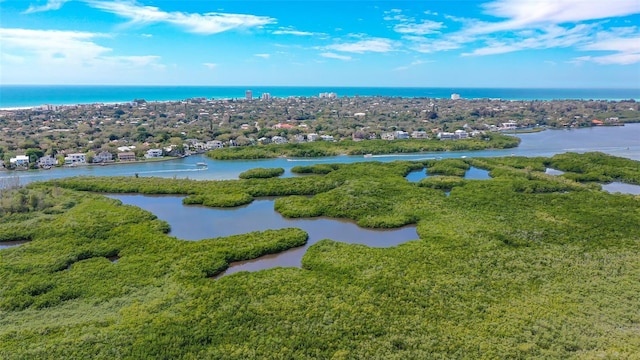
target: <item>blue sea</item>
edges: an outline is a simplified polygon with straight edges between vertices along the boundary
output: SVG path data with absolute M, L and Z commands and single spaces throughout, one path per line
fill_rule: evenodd
M 571 89 L 479 88 L 420 88 L 390 87 L 302 87 L 236 86 L 112 86 L 40 85 L 0 85 L 0 108 L 22 108 L 38 106 L 46 104 L 55 105 L 66 105 L 100 103 L 116 103 L 129 102 L 135 99 L 144 99 L 148 101 L 167 101 L 201 97 L 210 99 L 237 98 L 244 98 L 246 90 L 252 90 L 254 98 L 258 98 L 264 93 L 268 93 L 273 97 L 307 97 L 316 96 L 324 92 L 335 92 L 339 97 L 348 96 L 386 96 L 412 98 L 449 98 L 453 92 L 465 99 L 485 98 L 511 100 L 537 100 L 590 99 L 618 101 L 631 99 L 640 100 L 640 89 Z

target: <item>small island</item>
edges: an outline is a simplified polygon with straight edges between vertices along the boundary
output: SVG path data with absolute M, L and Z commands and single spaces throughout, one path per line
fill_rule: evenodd
M 286 144 L 271 144 L 242 147 L 229 147 L 210 151 L 205 154 L 210 158 L 217 160 L 258 159 L 281 157 L 292 157 L 301 158 L 346 155 L 361 155 L 369 158 L 374 155 L 428 152 L 457 151 L 470 151 L 492 149 L 504 149 L 517 147 L 520 142 L 519 138 L 496 133 L 477 133 L 472 137 L 467 137 L 465 132 L 465 138 L 452 138 L 447 141 L 440 139 L 414 139 L 366 140 L 357 141 L 345 140 L 339 142 L 331 141 L 320 141 Z

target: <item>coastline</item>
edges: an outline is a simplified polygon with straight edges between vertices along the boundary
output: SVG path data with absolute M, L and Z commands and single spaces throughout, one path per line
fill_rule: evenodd
M 120 104 L 129 103 L 135 99 L 144 99 L 149 102 L 172 102 L 195 98 L 202 98 L 216 100 L 244 98 L 244 90 L 251 89 L 257 95 L 268 93 L 274 98 L 301 97 L 316 97 L 323 92 L 335 92 L 337 97 L 373 97 L 430 98 L 443 99 L 448 98 L 454 93 L 460 94 L 462 100 L 473 100 L 486 99 L 510 101 L 596 100 L 605 101 L 640 100 L 640 89 L 622 89 L 600 88 L 587 89 L 565 88 L 473 88 L 447 87 L 348 87 L 324 86 L 313 87 L 293 86 L 147 86 L 129 85 L 125 86 L 109 85 L 102 86 L 84 85 L 0 85 L 0 111 L 7 111 L 36 108 L 44 105 L 59 106 L 72 106 L 98 104 Z

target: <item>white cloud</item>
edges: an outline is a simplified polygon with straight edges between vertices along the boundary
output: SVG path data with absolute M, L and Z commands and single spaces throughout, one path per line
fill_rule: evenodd
M 464 32 L 469 35 L 480 35 L 514 31 L 524 29 L 538 28 L 542 26 L 580 23 L 580 22 L 624 16 L 640 13 L 640 0 L 616 0 L 607 2 L 588 0 L 496 0 L 482 6 L 487 14 L 507 20 L 495 22 L 480 21 L 473 19 L 464 19 L 448 17 L 452 20 L 456 20 L 465 24 Z
M 602 64 L 613 64 L 628 65 L 640 62 L 640 32 L 634 35 L 636 36 L 626 38 L 611 36 L 611 34 L 602 34 L 603 39 L 585 45 L 581 47 L 581 50 L 590 51 L 606 51 L 615 52 L 614 54 L 598 56 L 588 56 L 576 58 L 576 60 L 583 61 L 590 61 Z
M 111 51 L 111 49 L 101 46 L 92 41 L 93 39 L 105 36 L 101 34 L 85 32 L 71 31 L 43 30 L 38 30 L 11 28 L 2 28 L 0 31 L 0 39 L 3 44 L 3 49 L 14 49 L 37 55 L 41 59 L 55 59 L 66 58 L 72 61 L 79 61 L 95 58 Z
M 510 19 L 505 22 L 496 24 L 498 28 L 503 27 L 507 29 L 521 28 L 538 24 L 553 24 L 572 23 L 584 21 L 631 15 L 640 12 L 640 2 L 636 0 L 597 1 L 591 0 L 499 0 L 483 5 L 486 13 L 497 17 Z
M 160 57 L 152 55 L 133 56 L 123 55 L 112 55 L 112 49 L 97 44 L 96 40 L 107 36 L 103 34 L 87 32 L 50 30 L 38 30 L 14 28 L 0 28 L 0 41 L 3 45 L 1 54 L 2 60 L 20 60 L 18 65 L 16 61 L 12 64 L 3 61 L 3 77 L 9 78 L 21 76 L 25 77 L 36 76 L 43 79 L 57 77 L 72 77 L 83 73 L 104 74 L 122 73 L 138 69 L 149 70 L 159 70 L 165 68 L 160 62 Z M 35 73 L 32 69 L 39 69 Z M 16 69 L 22 69 L 23 73 Z
M 262 53 L 258 54 L 254 54 L 254 56 L 259 57 L 264 59 L 268 59 L 270 58 L 270 54 Z
M 128 19 L 134 24 L 169 23 L 183 28 L 188 32 L 207 35 L 219 33 L 235 29 L 242 29 L 258 27 L 277 22 L 271 17 L 240 14 L 218 13 L 213 12 L 203 14 L 176 12 L 166 12 L 161 10 L 157 7 L 140 5 L 134 2 L 129 2 L 121 1 L 111 2 L 100 0 L 90 0 L 86 3 L 93 7 Z
M 422 53 L 430 53 L 453 50 L 461 48 L 464 41 L 460 41 L 455 39 L 450 38 L 440 39 L 428 39 L 421 37 L 406 37 L 404 38 L 413 42 L 409 46 L 409 48 L 415 51 Z
M 214 63 L 203 63 L 202 65 L 206 67 L 211 70 L 215 69 L 218 65 Z
M 403 39 L 410 42 L 406 46 L 417 52 L 426 53 L 451 50 L 469 47 L 473 44 L 474 48 L 462 54 L 464 56 L 480 56 L 501 54 L 523 50 L 561 48 L 571 48 L 587 51 L 611 51 L 619 53 L 605 56 L 593 56 L 586 60 L 582 56 L 580 61 L 592 61 L 602 63 L 630 63 L 635 61 L 637 52 L 628 50 L 618 42 L 614 43 L 610 38 L 636 38 L 638 31 L 635 26 L 605 30 L 608 23 L 605 19 L 627 16 L 640 13 L 640 0 L 618 0 L 607 2 L 599 2 L 591 0 L 496 0 L 483 5 L 486 14 L 499 18 L 494 21 L 488 21 L 444 15 L 445 19 L 462 25 L 461 30 L 433 38 L 427 38 L 417 35 L 428 35 L 439 32 L 438 22 L 424 23 L 424 27 L 417 27 L 420 23 L 403 20 L 396 26 L 396 30 L 404 31 Z M 617 32 L 605 39 L 602 35 L 610 32 Z M 627 46 L 633 46 L 634 41 L 626 41 Z M 411 32 L 411 29 L 424 30 Z M 603 40 L 610 46 L 604 46 Z M 433 14 L 426 11 L 427 16 Z
M 71 0 L 50 0 L 44 5 L 39 6 L 31 5 L 30 5 L 28 9 L 23 12 L 26 14 L 39 12 L 43 12 L 53 10 L 58 10 L 67 2 Z
M 440 32 L 443 27 L 443 23 L 429 20 L 425 20 L 419 23 L 407 23 L 397 24 L 394 28 L 395 31 L 402 34 L 413 34 L 418 35 L 435 34 Z
M 347 43 L 343 43 L 330 45 L 325 48 L 336 51 L 358 53 L 373 52 L 384 53 L 388 52 L 393 51 L 395 43 L 392 40 L 383 38 L 370 38 L 372 39 L 363 40 L 355 42 Z
M 304 36 L 320 36 L 325 35 L 327 34 L 311 32 L 303 31 L 296 30 L 292 28 L 281 28 L 281 29 L 273 31 L 272 34 L 277 35 L 283 35 Z
M 413 67 L 424 64 L 428 63 L 432 63 L 434 61 L 416 60 L 407 65 L 397 67 L 392 70 L 397 71 L 405 71 Z
M 327 58 L 337 59 L 347 61 L 352 60 L 352 56 L 342 55 L 330 52 L 323 52 L 325 53 L 321 53 L 320 56 Z

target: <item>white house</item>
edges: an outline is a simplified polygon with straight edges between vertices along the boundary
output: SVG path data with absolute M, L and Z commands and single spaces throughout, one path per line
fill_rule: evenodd
M 163 157 L 163 150 L 161 149 L 150 149 L 146 151 L 145 158 L 159 158 Z
M 28 166 L 29 162 L 29 157 L 25 155 L 17 155 L 16 157 L 12 158 L 10 158 L 10 163 L 11 165 L 20 166 Z
M 273 136 L 271 139 L 272 143 L 279 144 L 283 144 L 287 143 L 287 139 L 281 136 Z
M 498 129 L 503 131 L 514 130 L 516 129 L 518 124 L 517 123 L 513 121 L 508 121 L 510 122 L 502 123 L 500 128 Z
M 57 165 L 57 159 L 49 155 L 47 155 L 40 158 L 39 158 L 37 163 L 39 168 L 45 168 L 55 166 Z
M 437 134 L 437 138 L 441 140 L 446 140 L 455 139 L 455 135 L 454 133 L 446 132 L 440 132 Z
M 113 154 L 110 152 L 106 151 L 102 151 L 93 158 L 93 162 L 96 163 L 109 162 L 113 161 Z
M 70 154 L 64 158 L 65 164 L 66 165 L 73 165 L 86 164 L 86 154 L 80 153 L 76 153 L 74 154 Z
M 396 131 L 396 135 L 395 135 L 397 139 L 407 139 L 409 138 L 409 134 L 407 132 L 403 131 Z
M 311 134 L 307 134 L 307 140 L 310 142 L 318 140 L 319 136 L 318 134 L 314 133 L 309 133 Z
M 468 138 L 468 133 L 464 130 L 457 130 L 453 133 L 455 133 L 455 137 L 458 139 L 464 139 Z
M 212 141 L 208 141 L 205 145 L 204 148 L 208 150 L 216 149 L 220 149 L 224 147 L 224 145 L 222 141 L 216 140 L 210 140 Z
M 321 135 L 321 139 L 324 141 L 334 141 L 334 137 L 330 135 Z

